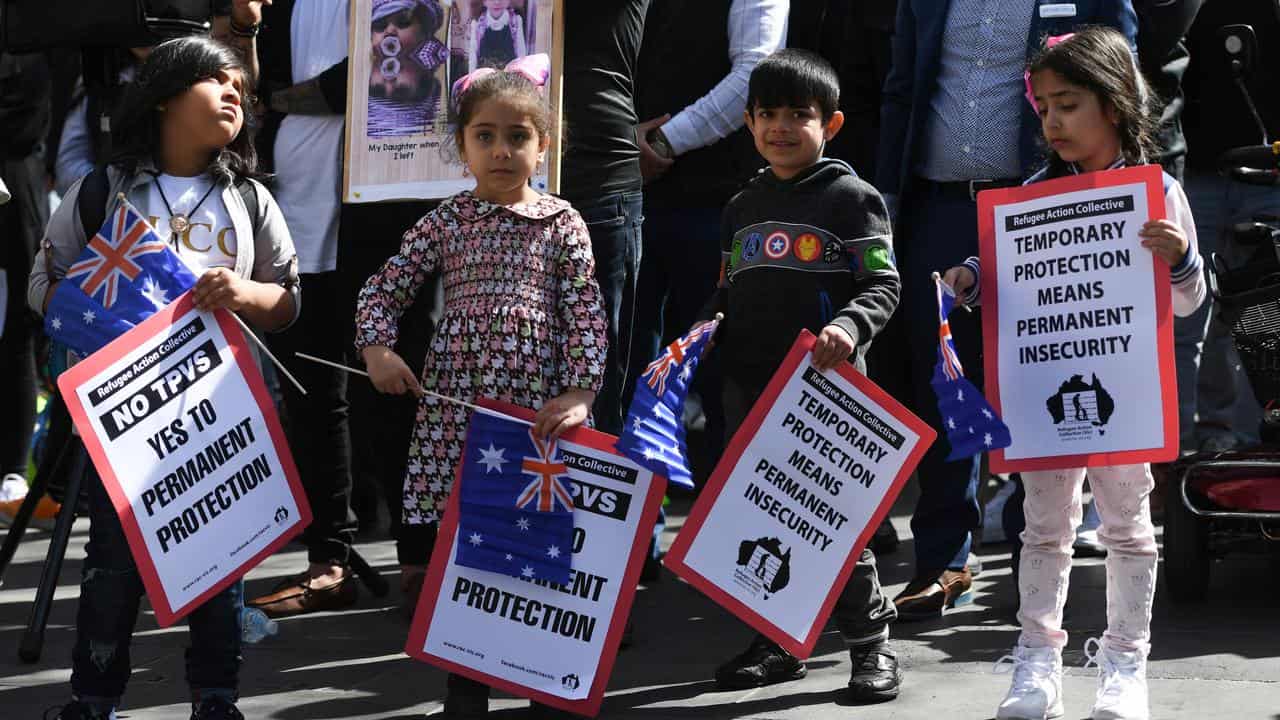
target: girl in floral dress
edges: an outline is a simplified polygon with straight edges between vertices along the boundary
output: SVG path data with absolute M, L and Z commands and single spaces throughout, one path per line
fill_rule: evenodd
M 468 402 L 483 396 L 536 410 L 535 432 L 552 438 L 588 420 L 589 410 L 602 377 L 606 348 L 605 321 L 586 224 L 567 202 L 531 189 L 528 181 L 549 147 L 551 116 L 538 88 L 546 73 L 546 56 L 530 56 L 515 71 L 481 71 L 462 78 L 456 138 L 459 154 L 477 185 L 446 200 L 405 233 L 401 250 L 367 281 L 357 300 L 357 344 L 376 389 L 385 393 L 415 392 L 421 398 L 411 442 L 404 491 L 404 521 L 411 524 L 435 524 L 443 512 L 463 446 L 469 409 L 426 394 L 424 390 Z M 445 311 L 427 354 L 421 382 L 391 348 L 396 341 L 398 318 L 413 302 L 420 287 L 431 274 L 439 272 L 445 292 Z M 402 568 L 403 579 L 426 568 Z

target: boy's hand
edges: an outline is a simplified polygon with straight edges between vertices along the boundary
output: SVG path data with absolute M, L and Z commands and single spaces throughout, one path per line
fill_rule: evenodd
M 555 441 L 563 432 L 583 424 L 588 416 L 596 393 L 583 389 L 573 389 L 547 401 L 535 414 L 533 430 L 536 435 Z
M 424 393 L 418 379 L 400 356 L 386 346 L 368 346 L 362 352 L 370 378 L 377 391 L 386 394 L 403 394 L 409 391 L 420 398 Z
M 223 308 L 238 312 L 254 302 L 253 283 L 242 278 L 227 268 L 218 267 L 207 270 L 198 280 L 193 289 L 193 300 L 196 307 L 204 312 Z
M 1182 229 L 1175 222 L 1165 219 L 1146 222 L 1138 233 L 1142 239 L 1141 244 L 1152 251 L 1156 256 L 1163 260 L 1171 267 L 1177 266 L 1186 256 L 1189 245 L 1188 239 Z
M 964 266 L 956 266 L 947 270 L 942 276 L 942 280 L 955 291 L 957 302 L 963 303 L 963 298 L 969 291 L 976 281 L 974 274 L 970 269 Z
M 856 347 L 856 342 L 847 331 L 836 325 L 830 324 L 824 327 L 817 339 L 812 352 L 813 356 L 812 363 L 820 370 L 832 369 L 841 362 L 847 360 L 853 353 Z

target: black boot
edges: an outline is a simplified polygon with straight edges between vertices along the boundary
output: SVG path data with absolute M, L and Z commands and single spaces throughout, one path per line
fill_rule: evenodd
M 804 678 L 807 673 L 804 663 L 784 650 L 768 639 L 758 635 L 745 651 L 717 669 L 714 677 L 719 687 L 729 689 L 745 689 Z
M 234 703 L 225 698 L 217 696 L 205 697 L 198 705 L 193 706 L 191 720 L 245 720 L 243 715 L 239 712 Z
M 898 696 L 902 678 L 896 653 L 891 647 L 887 639 L 879 642 L 850 648 L 852 671 L 848 686 L 848 697 L 850 701 L 858 703 L 875 703 L 893 700 Z

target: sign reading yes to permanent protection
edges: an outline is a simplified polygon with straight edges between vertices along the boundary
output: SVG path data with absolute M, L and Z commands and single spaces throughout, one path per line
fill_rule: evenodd
M 118 515 L 160 626 L 170 625 L 205 602 L 298 534 L 312 518 L 273 404 L 239 326 L 227 311 L 203 312 L 195 309 L 189 292 L 58 377 L 58 385 L 81 437 Z
M 662 478 L 636 465 L 612 449 L 616 438 L 590 429 L 576 427 L 559 438 L 554 462 L 564 464 L 574 502 L 574 531 L 570 582 L 565 586 L 457 565 L 454 549 L 459 541 L 480 542 L 480 537 L 459 538 L 460 483 L 455 483 L 442 523 L 406 647 L 406 654 L 525 698 L 591 717 L 599 711 L 666 485 Z M 512 457 L 506 450 L 467 446 L 460 462 L 546 462 L 539 458 Z M 481 407 L 526 420 L 533 419 L 532 411 L 482 399 Z
M 1064 177 L 1017 188 L 983 191 L 978 198 L 987 397 L 1014 433 L 1010 447 L 990 453 L 992 470 L 1006 472 L 1167 461 L 1176 457 L 1178 433 L 1169 267 L 1140 244 L 1139 230 L 1148 220 L 1165 217 L 1160 167 L 1144 166 Z
M 663 563 L 681 577 L 792 654 L 802 658 L 809 656 L 860 554 L 935 436 L 934 431 L 845 362 L 832 371 L 820 372 L 810 363 L 815 337 L 804 330 L 731 441 Z

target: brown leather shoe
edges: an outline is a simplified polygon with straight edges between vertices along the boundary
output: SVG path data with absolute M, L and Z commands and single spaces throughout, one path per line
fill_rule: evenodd
M 298 575 L 286 578 L 276 585 L 271 593 L 250 600 L 245 605 L 258 608 L 272 619 L 299 615 L 314 612 L 345 609 L 354 605 L 358 597 L 357 581 L 350 569 L 346 569 L 341 580 L 334 584 L 321 589 L 313 589 L 308 586 L 309 574 L 305 571 Z
M 937 578 L 916 578 L 894 599 L 899 621 L 906 622 L 934 619 L 942 616 L 944 610 L 972 602 L 972 578 L 968 565 L 959 571 L 946 570 Z

